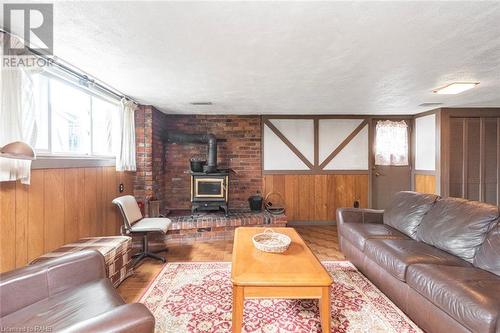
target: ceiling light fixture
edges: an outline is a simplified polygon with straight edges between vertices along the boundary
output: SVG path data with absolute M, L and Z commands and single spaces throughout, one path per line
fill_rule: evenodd
M 434 93 L 441 94 L 458 94 L 473 88 L 479 84 L 479 82 L 454 82 L 443 87 L 433 90 Z

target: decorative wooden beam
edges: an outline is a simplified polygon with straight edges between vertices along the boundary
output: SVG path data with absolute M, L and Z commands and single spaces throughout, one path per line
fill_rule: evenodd
M 337 148 L 319 165 L 319 169 L 322 170 L 329 164 L 331 160 L 341 152 L 354 138 L 368 123 L 366 119 L 364 120 L 363 120 L 361 124 L 357 126 L 351 134 L 343 140 Z
M 462 164 L 462 198 L 467 198 L 468 194 L 468 138 L 468 119 L 464 118 L 462 120 L 463 126 L 462 131 L 463 129 L 462 145 L 463 149 Z
M 500 206 L 500 154 L 497 149 L 497 165 L 496 164 L 497 170 L 497 185 L 496 200 L 497 206 Z M 498 150 L 500 147 L 500 117 L 498 118 L 497 119 L 497 148 Z
M 266 119 L 264 123 L 273 133 L 281 139 L 285 144 L 309 169 L 313 169 L 314 165 L 310 162 L 308 160 L 287 138 L 268 120 Z
M 319 120 L 318 118 L 314 118 L 314 167 L 317 168 L 319 164 Z

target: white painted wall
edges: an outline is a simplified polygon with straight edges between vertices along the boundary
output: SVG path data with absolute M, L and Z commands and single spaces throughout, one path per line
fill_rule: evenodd
M 281 139 L 272 132 L 267 125 L 264 125 L 264 138 L 263 136 L 264 144 L 264 170 L 307 170 L 309 169 L 288 147 Z
M 269 121 L 293 144 L 311 163 L 314 163 L 314 123 L 313 119 L 274 119 Z
M 363 119 L 319 119 L 319 162 L 321 163 L 330 155 L 332 151 L 342 143 L 346 137 L 356 129 L 356 127 L 360 125 Z
M 421 117 L 415 119 L 415 170 L 428 170 L 435 171 L 436 137 L 436 124 L 435 115 L 434 114 Z
M 337 156 L 335 156 L 329 164 L 325 166 L 324 170 L 368 170 L 368 125 L 366 125 L 353 139 Z
M 275 135 L 269 127 L 264 125 L 263 146 L 264 170 L 310 170 L 286 145 L 279 137 Z M 319 119 L 319 163 L 321 164 L 356 128 L 364 120 L 360 119 Z M 305 157 L 314 164 L 314 121 L 310 119 L 271 119 L 270 121 Z M 323 170 L 368 170 L 368 126 L 365 126 L 341 152 L 326 166 Z

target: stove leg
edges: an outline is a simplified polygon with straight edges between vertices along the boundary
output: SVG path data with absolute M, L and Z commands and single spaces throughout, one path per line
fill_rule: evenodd
M 225 216 L 226 218 L 229 217 L 229 213 L 227 204 L 220 207 L 224 210 Z

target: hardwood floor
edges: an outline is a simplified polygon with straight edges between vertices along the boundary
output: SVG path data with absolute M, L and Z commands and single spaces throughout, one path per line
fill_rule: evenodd
M 166 256 L 168 262 L 227 261 L 231 261 L 233 241 L 213 241 L 211 242 L 198 242 L 191 245 L 169 247 L 168 252 L 159 254 Z M 336 226 L 296 226 L 295 228 L 304 239 L 307 244 L 320 260 L 344 260 L 344 256 L 339 250 L 337 232 Z M 163 266 L 161 262 L 154 260 L 146 259 L 135 270 L 135 274 L 127 279 L 119 286 L 118 291 L 125 301 L 129 303 L 137 300 L 143 293 L 159 272 Z

